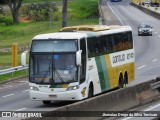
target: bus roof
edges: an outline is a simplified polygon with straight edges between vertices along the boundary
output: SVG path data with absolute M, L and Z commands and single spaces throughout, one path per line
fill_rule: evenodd
M 70 32 L 57 32 L 55 33 L 41 34 L 34 37 L 33 39 L 40 39 L 38 40 L 43 39 L 76 39 L 80 38 L 87 37 L 87 35 L 83 33 L 78 33 L 74 32 L 76 33 Z
M 60 32 L 44 34 L 38 35 L 33 38 L 34 40 L 36 39 L 40 40 L 49 39 L 80 39 L 80 38 L 96 36 L 107 34 L 119 33 L 120 32 L 130 31 L 132 30 L 130 26 L 126 26 L 114 25 L 109 26 L 103 25 L 84 25 L 80 26 L 74 26 L 62 28 Z
M 63 31 L 93 31 L 93 32 L 105 30 L 109 30 L 109 27 L 105 25 L 81 25 L 79 26 L 75 26 L 65 27 L 60 30 Z
M 94 32 L 103 31 L 115 29 L 120 29 L 125 28 L 130 26 L 126 26 L 114 25 L 107 26 L 105 25 L 78 25 L 80 26 L 75 26 L 65 27 L 60 30 L 65 32 L 68 31 L 89 31 Z

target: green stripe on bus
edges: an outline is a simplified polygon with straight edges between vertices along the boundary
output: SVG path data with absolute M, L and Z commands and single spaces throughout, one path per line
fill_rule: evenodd
M 62 88 L 62 85 L 52 85 L 48 88 Z
M 66 88 L 70 85 L 68 84 L 63 84 L 59 85 L 52 85 L 48 88 Z
M 105 56 L 101 56 L 101 58 L 100 56 L 101 60 L 103 72 L 104 77 L 106 85 L 106 90 L 110 89 L 109 77 L 108 72 L 107 65 L 105 61 Z
M 102 67 L 101 58 L 99 57 L 95 57 L 97 67 L 98 71 L 99 78 L 101 89 L 102 92 L 106 90 L 106 86 L 105 82 L 104 75 Z

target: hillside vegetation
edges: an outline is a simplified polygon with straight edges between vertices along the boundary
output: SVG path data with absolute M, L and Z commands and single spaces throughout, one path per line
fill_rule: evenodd
M 0 66 L 7 65 L 11 65 L 11 49 L 12 43 L 18 43 L 19 53 L 19 65 L 20 63 L 20 55 L 26 48 L 27 50 L 29 45 L 30 46 L 31 41 L 34 36 L 38 34 L 44 33 L 55 32 L 60 30 L 62 21 L 61 18 L 62 14 L 62 6 L 57 6 L 58 10 L 57 12 L 52 13 L 52 18 L 44 21 L 35 21 L 30 18 L 27 18 L 20 10 L 20 22 L 19 24 L 11 25 L 6 25 L 1 22 L 0 23 Z M 98 24 L 98 4 L 97 0 L 73 0 L 69 2 L 68 3 L 68 26 L 74 25 L 91 24 Z M 24 0 L 26 4 L 27 3 L 38 2 L 42 2 L 42 0 Z M 10 22 L 11 18 L 11 14 L 10 16 L 8 11 L 5 16 Z M 61 0 L 45 0 L 50 2 L 53 1 L 63 1 Z

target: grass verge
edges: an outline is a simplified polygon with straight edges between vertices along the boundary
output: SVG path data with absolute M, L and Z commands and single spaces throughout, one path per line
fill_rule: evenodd
M 5 80 L 13 79 L 19 77 L 25 76 L 28 75 L 28 71 L 26 70 L 20 70 L 22 71 L 18 71 L 11 73 L 5 74 L 0 76 L 0 82 L 7 81 Z

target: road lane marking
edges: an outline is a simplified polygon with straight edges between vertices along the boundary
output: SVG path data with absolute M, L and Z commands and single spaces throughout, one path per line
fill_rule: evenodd
M 124 24 L 118 15 L 117 15 L 109 4 L 109 2 L 107 2 L 107 4 L 111 10 L 116 16 L 121 23 L 123 26 Z
M 2 85 L 5 87 L 14 87 L 11 85 Z
M 0 88 L 1 89 L 8 88 L 10 87 L 4 87 Z M 13 87 L 13 86 L 12 85 L 12 87 Z
M 7 85 L 2 85 L 5 86 L 0 88 L 1 89 L 2 89 L 14 87 L 21 85 L 27 84 L 29 83 L 22 83 L 20 84 L 19 84 L 11 86 Z
M 17 82 L 24 83 L 28 83 L 28 81 L 19 81 Z
M 159 59 L 155 59 L 151 62 L 154 62 L 158 60 Z
M 11 94 L 7 95 L 1 97 L 6 97 L 13 96 L 15 94 Z
M 160 104 L 158 104 L 156 105 L 151 107 L 143 111 L 149 111 L 160 106 Z
M 30 90 L 28 88 L 27 90 L 23 90 L 22 92 L 26 92 Z
M 139 67 L 136 69 L 140 69 L 146 66 L 147 65 L 143 65 Z
M 26 109 L 28 108 L 23 108 L 15 110 L 16 111 L 21 111 Z
M 160 106 L 160 104 L 156 104 L 158 105 L 152 106 L 153 107 L 149 106 L 150 108 L 143 110 L 144 111 L 149 111 Z M 134 117 L 129 117 L 122 119 L 123 120 L 127 120 L 132 118 Z

